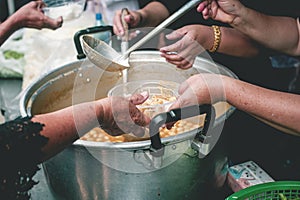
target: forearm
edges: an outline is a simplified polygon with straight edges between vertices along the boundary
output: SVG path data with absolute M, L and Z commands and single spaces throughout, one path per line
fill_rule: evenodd
M 169 16 L 169 12 L 165 6 L 159 2 L 153 1 L 145 6 L 144 8 L 138 10 L 142 18 L 142 21 L 139 26 L 148 27 L 154 27 L 161 23 L 164 20 Z
M 269 48 L 277 50 L 292 55 L 300 55 L 300 30 L 299 23 L 297 23 L 297 20 L 290 17 L 285 17 L 273 16 L 265 15 L 254 10 L 243 7 L 238 14 L 231 24 L 235 28 L 252 38 L 254 40 Z
M 18 28 L 17 28 L 13 18 L 11 17 L 7 19 L 7 20 L 0 24 L 0 47 L 10 36 L 10 35 L 14 33 Z
M 98 119 L 102 113 L 102 106 L 96 106 L 95 102 L 89 102 L 65 108 L 58 111 L 53 112 L 45 114 L 37 115 L 32 118 L 32 121 L 41 123 L 45 125 L 41 133 L 44 136 L 48 138 L 48 142 L 44 148 L 42 149 L 45 155 L 44 160 L 54 155 L 73 143 L 76 140 L 87 132 L 91 129 L 99 125 Z
M 223 81 L 224 80 L 226 96 L 227 101 L 238 109 L 246 112 L 253 115 L 258 118 L 268 122 L 275 127 L 285 131 L 286 132 L 299 135 L 300 137 L 300 125 L 299 121 L 300 117 L 300 110 L 297 108 L 300 108 L 300 95 L 298 95 L 274 91 L 253 85 L 239 80 L 231 79 L 224 77 Z
M 232 28 L 225 27 L 221 27 L 221 34 L 222 32 L 220 45 L 217 51 L 217 52 L 226 54 L 234 56 L 245 57 L 252 57 L 257 55 L 259 51 L 255 42 L 248 37 L 244 34 Z M 211 45 L 212 47 L 213 42 L 212 40 Z M 212 39 L 213 41 L 213 36 Z

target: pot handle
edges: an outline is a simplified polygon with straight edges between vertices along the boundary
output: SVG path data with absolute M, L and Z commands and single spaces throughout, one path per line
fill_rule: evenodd
M 102 32 L 110 31 L 113 36 L 113 27 L 111 26 L 93 26 L 95 27 L 91 27 L 84 29 L 80 30 L 74 34 L 73 40 L 75 44 L 76 49 L 78 54 L 77 55 L 77 59 L 82 59 L 86 57 L 86 56 L 83 51 L 82 44 L 81 46 L 80 38 L 82 35 L 89 34 L 97 33 Z
M 197 133 L 193 143 L 203 143 L 206 141 L 208 132 L 210 127 L 214 126 L 215 116 L 215 110 L 213 106 L 209 104 L 204 104 L 202 105 L 195 105 L 171 110 L 168 112 L 162 113 L 157 115 L 151 120 L 149 129 L 150 135 L 151 144 L 150 149 L 150 153 L 155 157 L 160 157 L 164 154 L 164 150 L 159 133 L 159 128 L 165 124 L 175 122 L 179 120 L 188 118 L 204 114 L 206 114 L 203 127 L 196 129 Z M 197 145 L 192 145 L 193 148 L 199 151 L 200 149 L 197 148 Z

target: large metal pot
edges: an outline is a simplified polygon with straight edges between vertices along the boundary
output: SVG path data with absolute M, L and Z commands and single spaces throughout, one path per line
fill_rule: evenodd
M 42 164 L 46 175 L 47 181 L 54 194 L 65 199 L 131 199 L 143 200 L 164 199 L 191 199 L 210 198 L 204 194 L 207 187 L 219 186 L 224 183 L 226 172 L 222 171 L 227 164 L 226 152 L 222 144 L 222 136 L 208 155 L 203 158 L 199 158 L 200 152 L 191 146 L 196 133 L 190 132 L 177 136 L 162 139 L 165 154 L 161 157 L 161 162 L 159 166 L 154 163 L 150 152 L 151 140 L 136 142 L 114 143 L 106 143 L 78 140 L 71 146 L 51 159 Z M 106 72 L 92 64 L 87 59 L 65 65 L 45 75 L 27 88 L 21 100 L 21 112 L 23 116 L 49 112 L 60 109 L 73 104 L 105 97 L 111 88 L 122 81 L 120 74 L 115 72 Z M 157 51 L 138 51 L 132 53 L 129 59 L 131 67 L 128 73 L 128 80 L 164 80 L 180 82 L 195 74 L 203 72 L 224 74 L 236 78 L 231 71 L 204 58 L 198 57 L 190 70 L 181 70 L 166 62 Z M 233 107 L 225 103 L 215 104 L 216 114 L 215 129 L 221 129 L 225 120 L 234 111 Z

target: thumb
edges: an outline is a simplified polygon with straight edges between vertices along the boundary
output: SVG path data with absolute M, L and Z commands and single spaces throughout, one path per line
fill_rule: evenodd
M 124 19 L 127 24 L 131 24 L 134 19 L 132 15 L 128 14 L 129 15 L 124 16 Z
M 146 92 L 143 92 L 139 94 L 133 94 L 129 99 L 134 105 L 138 105 L 143 103 L 148 99 L 149 95 L 149 93 L 145 91 Z
M 127 24 L 132 28 L 136 27 L 137 26 L 139 22 L 136 16 L 132 14 L 129 14 L 125 16 L 124 19 Z
M 201 12 L 207 7 L 208 3 L 207 1 L 203 1 L 205 2 L 201 2 L 197 7 L 197 11 L 200 12 Z
M 45 28 L 53 29 L 54 30 L 62 26 L 63 22 L 63 19 L 61 15 L 60 17 L 59 17 L 56 19 L 52 19 L 48 17 L 46 18 L 45 22 L 46 26 Z

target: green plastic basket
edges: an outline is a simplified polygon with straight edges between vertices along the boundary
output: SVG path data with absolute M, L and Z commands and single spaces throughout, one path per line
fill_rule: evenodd
M 277 182 L 272 182 L 255 185 L 244 189 L 237 192 L 226 198 L 226 200 L 280 200 L 300 200 L 300 181 L 275 181 Z

